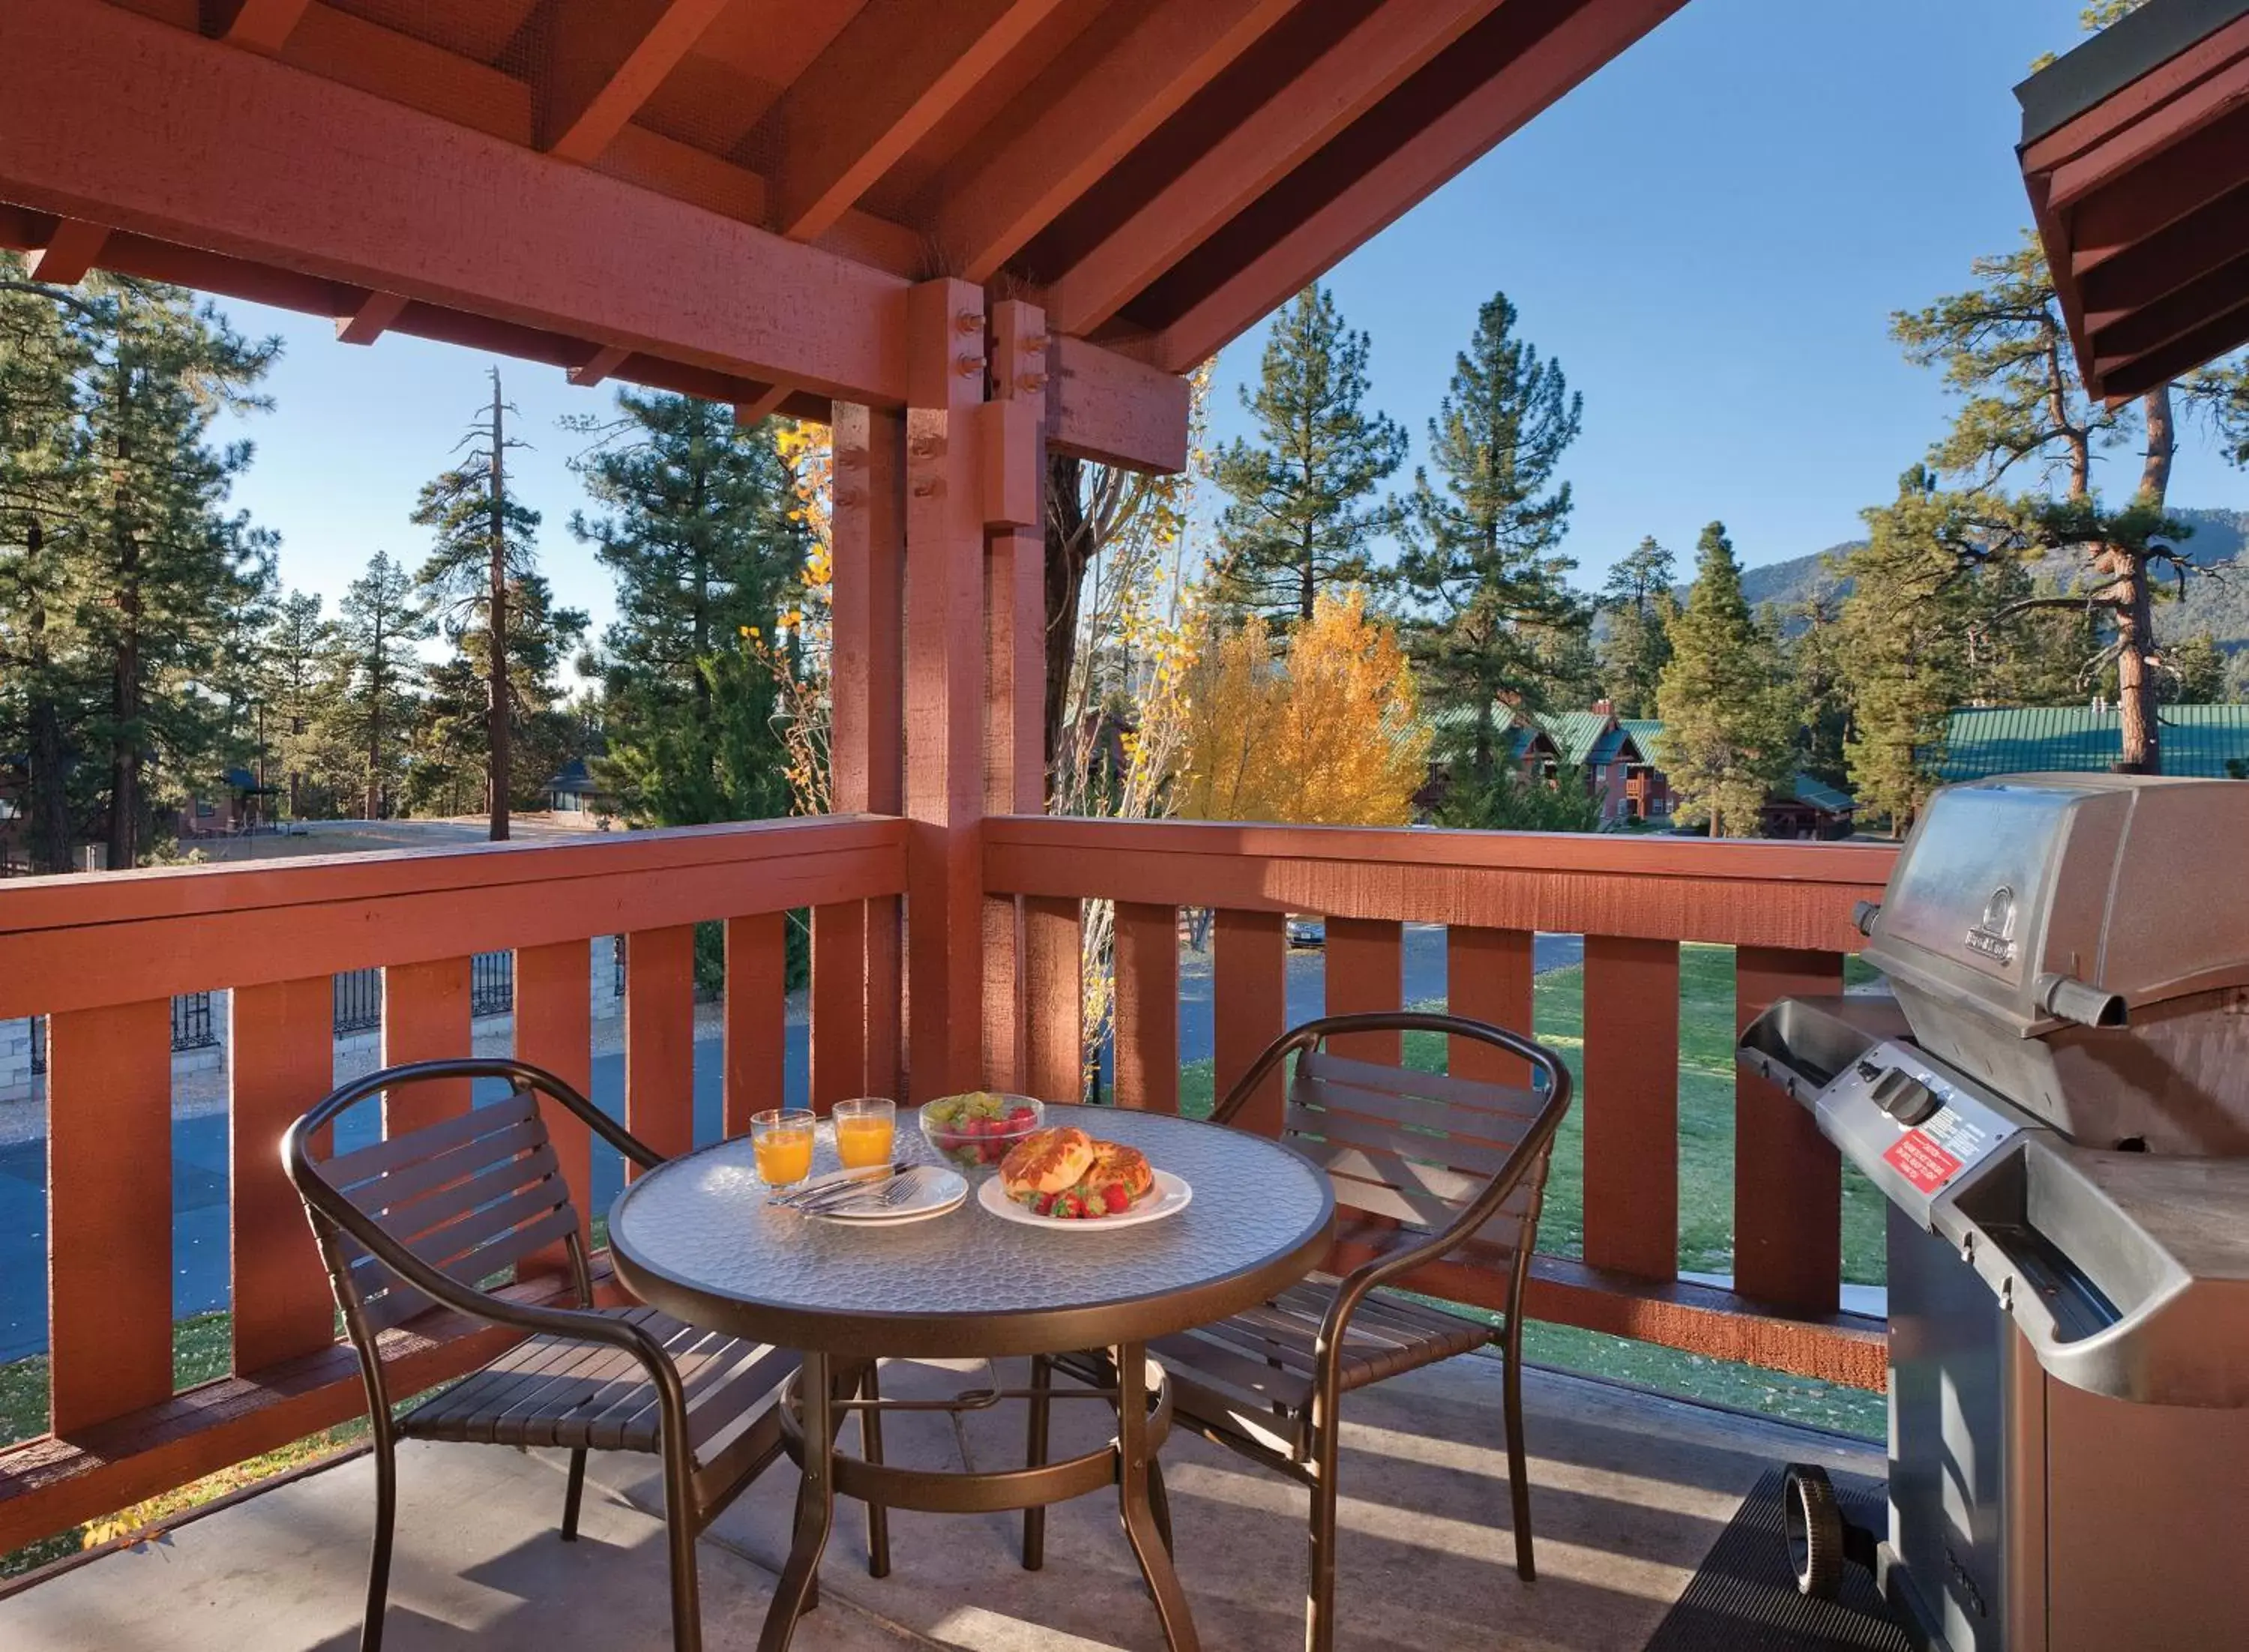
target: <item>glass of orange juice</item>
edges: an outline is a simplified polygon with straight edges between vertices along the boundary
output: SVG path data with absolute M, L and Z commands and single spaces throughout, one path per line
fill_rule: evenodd
M 807 1179 L 813 1162 L 816 1115 L 808 1109 L 774 1109 L 754 1114 L 751 1121 L 754 1157 L 760 1179 L 770 1187 L 785 1188 Z
M 838 1101 L 832 1109 L 838 1161 L 846 1170 L 885 1167 L 891 1162 L 895 1137 L 895 1102 L 886 1098 L 865 1097 Z

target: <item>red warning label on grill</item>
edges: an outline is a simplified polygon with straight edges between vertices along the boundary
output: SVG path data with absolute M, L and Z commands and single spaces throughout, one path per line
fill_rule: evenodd
M 1885 1152 L 1882 1157 L 1922 1193 L 1935 1192 L 1962 1169 L 1964 1162 L 1922 1129 L 1912 1129 Z

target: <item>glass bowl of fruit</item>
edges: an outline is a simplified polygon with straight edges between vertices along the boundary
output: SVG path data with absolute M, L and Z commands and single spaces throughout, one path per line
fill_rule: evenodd
M 981 1092 L 938 1098 L 924 1105 L 918 1112 L 920 1128 L 928 1144 L 946 1162 L 974 1179 L 979 1173 L 990 1173 L 1016 1144 L 1043 1126 L 1043 1106 L 1037 1099 L 1016 1094 Z

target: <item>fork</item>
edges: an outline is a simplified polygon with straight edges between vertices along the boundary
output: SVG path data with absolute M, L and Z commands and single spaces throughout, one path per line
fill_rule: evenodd
M 863 1213 L 896 1209 L 923 1190 L 926 1166 L 911 1166 L 877 1185 L 856 1185 L 829 1198 L 796 1206 L 801 1213 L 816 1216 L 836 1214 L 846 1210 Z

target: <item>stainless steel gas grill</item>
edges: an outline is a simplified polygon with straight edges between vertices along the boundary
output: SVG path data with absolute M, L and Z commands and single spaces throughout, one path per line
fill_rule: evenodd
M 1939 792 L 1907 843 L 1881 904 L 1861 910 L 1867 952 L 1895 995 L 1784 1000 L 1744 1031 L 1737 1059 L 1790 1092 L 1888 1199 L 1889 1520 L 1886 1535 L 1844 1532 L 1817 1470 L 1792 1475 L 1791 1534 L 1806 1588 L 1828 1587 L 1844 1553 L 1872 1562 L 1908 1626 L 1946 1652 L 2126 1652 L 2249 1647 L 2249 784 L 2077 775 L 2014 778 Z

